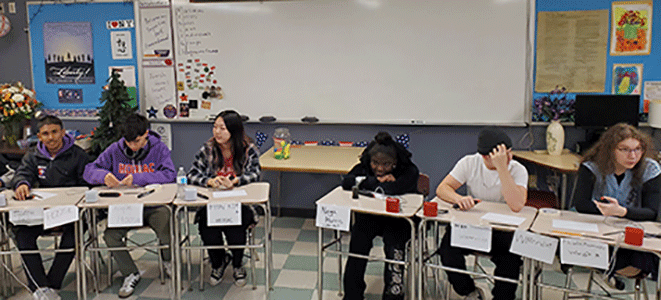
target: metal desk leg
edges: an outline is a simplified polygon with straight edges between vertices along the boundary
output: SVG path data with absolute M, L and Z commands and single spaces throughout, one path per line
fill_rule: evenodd
M 318 265 L 317 283 L 318 295 L 318 300 L 323 300 L 322 298 L 323 288 L 323 249 L 323 229 L 322 227 L 318 227 L 318 243 L 317 247 Z M 340 271 L 339 269 L 338 272 Z
M 174 232 L 174 236 L 170 239 L 174 240 L 174 244 L 177 245 L 171 252 L 171 261 L 173 264 L 174 270 L 171 278 L 174 282 L 174 296 L 176 300 L 181 299 L 181 275 L 180 277 L 181 269 L 181 250 L 179 246 L 181 238 L 180 235 L 180 220 L 179 215 L 181 212 L 180 207 L 176 207 L 172 216 L 172 220 L 171 220 Z
M 427 279 L 423 275 L 423 269 L 425 268 L 424 261 L 425 252 L 424 251 L 424 244 L 426 240 L 426 234 L 425 229 L 426 223 L 426 219 L 422 218 L 419 225 L 418 232 L 419 241 L 418 246 L 418 270 L 416 273 L 419 277 L 417 284 L 418 299 L 424 299 L 423 281 Z
M 343 296 L 343 290 L 342 286 L 343 282 L 342 277 L 343 277 L 342 266 L 342 255 L 338 253 L 338 286 L 339 290 L 338 292 L 338 296 Z M 336 250 L 341 253 L 342 249 L 341 232 L 338 230 L 334 230 L 334 237 L 337 242 L 336 243 Z M 322 275 L 323 277 L 323 272 Z
M 277 203 L 277 212 L 276 216 L 279 217 L 281 216 L 282 200 L 282 194 L 281 190 L 282 180 L 282 171 L 277 171 L 276 187 Z
M 562 173 L 561 176 L 561 189 L 560 193 L 561 205 L 560 209 L 566 209 L 567 201 L 567 175 L 566 173 Z

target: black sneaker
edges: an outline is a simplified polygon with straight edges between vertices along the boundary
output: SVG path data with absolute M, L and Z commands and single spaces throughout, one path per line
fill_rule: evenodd
M 247 275 L 246 271 L 244 267 L 239 267 L 241 268 L 235 268 L 234 271 L 233 278 L 234 276 L 234 281 L 236 286 L 241 287 L 245 286 L 247 281 L 246 279 Z
M 224 259 L 220 267 L 216 268 L 213 268 L 210 275 L 209 282 L 212 286 L 214 286 L 222 282 L 223 276 L 226 269 L 232 257 L 227 254 L 226 254 Z

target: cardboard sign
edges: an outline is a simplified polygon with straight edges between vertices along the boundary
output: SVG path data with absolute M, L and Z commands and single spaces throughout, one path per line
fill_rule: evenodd
M 43 211 L 44 229 L 48 229 L 73 222 L 78 221 L 79 215 L 78 208 L 74 205 L 64 205 L 50 208 Z
M 476 250 L 486 252 L 490 252 L 491 248 L 492 234 L 492 230 L 490 226 L 483 227 L 460 223 L 452 223 L 451 242 L 451 246 Z
M 9 220 L 12 224 L 17 225 L 26 225 L 30 226 L 42 224 L 43 222 L 43 208 L 38 207 L 36 208 L 25 209 L 17 210 L 11 210 L 9 213 Z
M 517 230 L 514 234 L 509 252 L 516 254 L 543 262 L 548 264 L 552 264 L 554 259 L 558 244 L 558 239 L 549 237 L 522 230 Z
M 317 205 L 316 226 L 319 227 L 335 230 L 349 231 L 351 222 L 350 219 L 351 214 L 350 212 L 350 208 L 345 206 L 327 205 L 320 204 L 322 205 Z
M 608 245 L 604 243 L 587 240 L 568 238 L 561 238 L 561 248 L 560 257 L 562 263 L 595 268 L 604 269 L 608 269 Z
M 229 202 L 227 203 L 211 203 L 207 204 L 207 222 L 208 226 L 216 226 L 237 225 L 242 225 L 241 208 L 241 202 Z
M 139 227 L 143 225 L 143 211 L 144 207 L 142 203 L 137 203 L 135 204 L 129 204 L 109 205 L 108 210 L 108 222 L 107 227 L 111 228 L 122 227 Z

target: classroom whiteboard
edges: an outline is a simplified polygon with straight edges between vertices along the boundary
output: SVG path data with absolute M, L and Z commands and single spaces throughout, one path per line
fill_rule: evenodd
M 454 0 L 432 1 L 388 0 L 317 0 L 249 2 L 191 3 L 174 0 L 173 5 L 176 73 L 179 105 L 184 104 L 189 119 L 200 119 L 224 109 L 234 109 L 254 120 L 264 116 L 273 116 L 279 121 L 298 121 L 307 116 L 316 117 L 321 122 L 333 123 L 456 124 L 523 124 L 526 120 L 526 112 L 530 89 L 528 60 L 531 54 L 529 37 L 530 3 L 526 0 Z

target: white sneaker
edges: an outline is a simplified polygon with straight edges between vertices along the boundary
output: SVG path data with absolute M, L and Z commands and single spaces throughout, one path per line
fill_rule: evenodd
M 164 261 L 163 263 L 165 275 L 168 277 L 172 278 L 173 268 L 172 263 L 168 261 Z
M 57 293 L 56 291 L 51 288 L 45 287 L 44 287 L 37 289 L 33 294 L 33 298 L 36 300 L 60 300 L 61 298 Z
M 220 267 L 211 270 L 209 281 L 210 285 L 214 286 L 222 282 L 224 273 L 231 260 L 230 256 L 226 254 L 222 263 Z
M 235 285 L 239 287 L 242 287 L 246 285 L 247 281 L 246 279 L 247 275 L 246 271 L 244 267 L 239 267 L 241 268 L 235 268 L 234 270 L 234 274 L 233 274 Z
M 140 276 L 139 272 L 137 273 L 131 274 L 125 277 L 123 284 L 119 291 L 118 296 L 121 298 L 125 298 L 130 296 L 133 294 L 135 287 L 140 280 Z
M 472 292 L 464 297 L 464 300 L 482 300 L 486 299 L 484 293 L 482 289 L 478 287 L 476 287 L 476 289 Z

